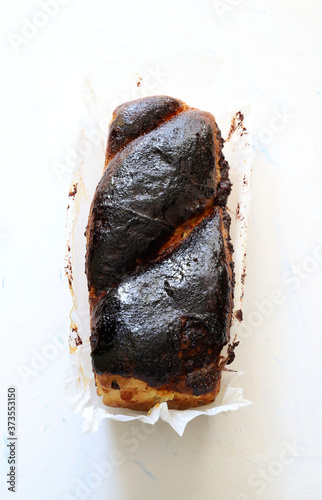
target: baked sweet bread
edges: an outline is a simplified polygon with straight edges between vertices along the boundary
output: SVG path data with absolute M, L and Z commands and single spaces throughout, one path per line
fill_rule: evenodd
M 232 255 L 233 250 L 229 236 L 230 218 L 225 207 L 231 188 L 228 165 L 223 156 L 221 133 L 211 113 L 192 108 L 181 101 L 167 96 L 153 96 L 126 103 L 115 109 L 110 126 L 107 147 L 105 171 L 97 187 L 91 207 L 87 229 L 86 271 L 88 283 L 91 318 L 91 355 L 97 390 L 106 405 L 147 411 L 156 404 L 166 400 L 170 408 L 182 409 L 211 403 L 219 392 L 223 361 L 220 351 L 228 341 L 232 314 L 234 279 Z

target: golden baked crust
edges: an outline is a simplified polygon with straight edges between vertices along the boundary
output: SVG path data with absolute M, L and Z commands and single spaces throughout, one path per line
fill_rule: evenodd
M 184 380 L 178 381 L 178 385 L 182 384 L 180 392 L 164 387 L 153 388 L 141 380 L 133 378 L 127 378 L 120 376 L 103 374 L 101 375 L 95 374 L 95 379 L 97 387 L 97 394 L 103 397 L 104 404 L 111 407 L 121 407 L 139 411 L 148 411 L 157 404 L 167 402 L 168 408 L 182 410 L 212 403 L 215 399 L 220 389 L 221 369 L 216 371 L 218 377 L 216 382 L 212 391 L 198 396 L 193 395 L 191 388 L 184 385 Z

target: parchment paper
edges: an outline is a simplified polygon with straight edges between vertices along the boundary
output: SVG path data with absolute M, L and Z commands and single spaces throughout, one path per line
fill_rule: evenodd
M 183 411 L 169 410 L 166 403 L 158 404 L 148 413 L 106 407 L 96 392 L 90 357 L 90 324 L 87 285 L 84 271 L 86 243 L 84 233 L 94 192 L 103 172 L 108 125 L 115 107 L 123 102 L 148 95 L 164 94 L 179 98 L 191 106 L 210 112 L 214 115 L 224 138 L 227 138 L 224 148 L 224 154 L 230 165 L 230 177 L 233 183 L 233 190 L 228 202 L 228 206 L 232 219 L 231 234 L 234 251 L 236 281 L 234 304 L 234 312 L 241 310 L 242 306 L 246 259 L 247 223 L 250 206 L 252 157 L 251 127 L 252 123 L 252 108 L 250 100 L 235 70 L 227 62 L 210 57 L 188 54 L 160 55 L 150 58 L 140 57 L 106 61 L 94 69 L 84 80 L 83 97 L 88 110 L 80 123 L 78 144 L 76 150 L 70 152 L 75 165 L 69 198 L 67 229 L 68 246 L 66 261 L 66 273 L 68 277 L 74 305 L 71 312 L 70 355 L 71 362 L 66 379 L 66 393 L 74 411 L 80 412 L 84 419 L 83 432 L 95 432 L 105 418 L 122 421 L 138 419 L 152 425 L 160 418 L 168 423 L 182 436 L 187 423 L 199 415 L 212 415 L 231 410 L 236 410 L 251 403 L 243 398 L 243 388 L 234 387 L 235 380 L 242 372 L 223 371 L 220 393 L 213 404 Z M 232 323 L 230 345 L 238 339 L 238 321 L 234 315 Z

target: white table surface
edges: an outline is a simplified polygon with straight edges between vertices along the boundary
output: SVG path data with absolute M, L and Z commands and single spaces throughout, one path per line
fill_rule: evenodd
M 322 232 L 320 211 L 322 206 L 321 135 L 321 2 L 283 0 L 119 1 L 42 1 L 1 0 L 1 166 L 0 227 L 1 415 L 0 499 L 35 500 L 73 499 L 114 500 L 209 500 L 319 500 L 322 496 L 322 419 L 321 326 Z M 239 411 L 213 417 L 199 417 L 188 425 L 182 439 L 163 421 L 153 426 L 105 421 L 95 434 L 81 434 L 82 418 L 72 412 L 64 396 L 64 376 L 69 359 L 67 346 L 55 345 L 68 331 L 68 315 L 72 304 L 63 270 L 66 210 L 70 176 L 68 169 L 59 177 L 52 165 L 64 161 L 68 148 L 75 148 L 79 120 L 84 112 L 81 94 L 82 78 L 92 67 L 106 57 L 164 50 L 203 53 L 207 51 L 229 59 L 236 66 L 256 105 L 256 152 L 254 160 L 253 199 L 249 230 L 248 264 L 242 338 L 233 367 L 246 373 L 237 381 L 254 405 Z M 9 384 L 17 387 L 18 444 L 17 493 L 7 492 L 7 452 L 6 395 Z M 51 2 L 50 16 L 44 12 Z

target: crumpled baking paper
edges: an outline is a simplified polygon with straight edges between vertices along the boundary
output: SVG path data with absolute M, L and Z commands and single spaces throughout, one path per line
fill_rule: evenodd
M 88 112 L 81 120 L 77 148 L 69 153 L 74 164 L 73 179 L 69 195 L 68 218 L 67 223 L 68 243 L 66 261 L 66 271 L 73 300 L 73 307 L 71 312 L 70 353 L 71 362 L 66 378 L 66 395 L 74 411 L 80 413 L 84 419 L 83 432 L 95 432 L 105 418 L 120 421 L 140 420 L 152 424 L 161 419 L 167 422 L 181 437 L 188 422 L 200 415 L 212 415 L 240 408 L 252 404 L 243 397 L 243 389 L 232 384 L 242 372 L 223 371 L 220 391 L 214 404 L 186 410 L 169 410 L 166 403 L 158 404 L 147 413 L 118 408 L 106 407 L 96 392 L 90 357 L 90 323 L 86 277 L 84 271 L 86 244 L 84 233 L 94 192 L 103 172 L 108 125 L 115 107 L 123 102 L 145 96 L 163 94 L 179 98 L 191 106 L 211 112 L 215 117 L 225 139 L 224 154 L 230 165 L 230 177 L 233 183 L 233 189 L 228 202 L 228 207 L 232 218 L 231 235 L 235 251 L 234 256 L 236 280 L 234 304 L 234 312 L 242 309 L 246 259 L 247 224 L 250 205 L 251 190 L 252 144 L 251 140 L 252 110 L 250 99 L 235 69 L 226 62 L 211 57 L 187 54 L 177 54 L 127 58 L 122 60 L 109 60 L 95 68 L 84 80 L 83 96 Z M 239 320 L 233 316 L 230 345 L 237 340 Z

